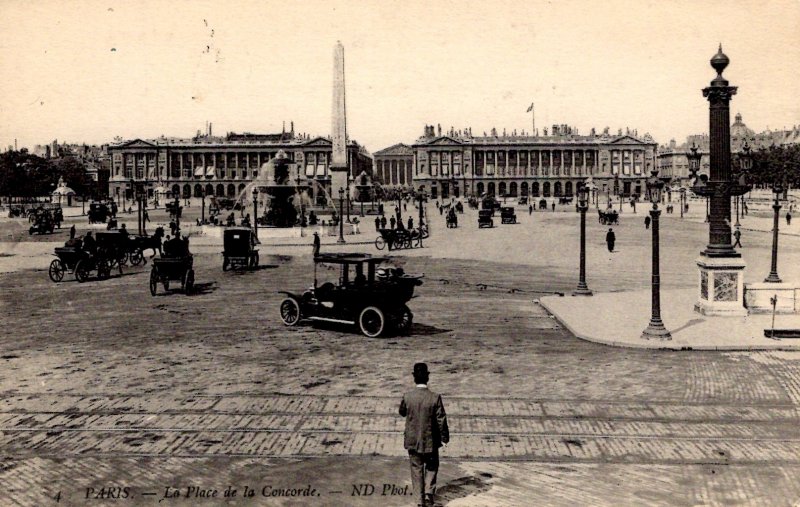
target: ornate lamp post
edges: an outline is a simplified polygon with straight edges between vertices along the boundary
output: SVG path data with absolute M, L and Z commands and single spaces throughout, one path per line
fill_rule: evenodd
M 697 175 L 700 168 L 700 163 L 702 155 L 698 152 L 698 148 L 693 141 L 693 143 L 690 152 L 686 154 L 689 166 L 690 177 L 693 183 L 693 190 L 697 188 L 701 185 L 705 185 L 705 182 L 700 181 L 700 176 Z M 708 220 L 708 211 L 706 211 L 706 223 Z
M 423 202 L 427 197 L 423 191 L 419 191 L 417 196 L 419 201 L 419 245 L 420 249 L 422 247 L 423 231 Z
M 295 179 L 296 181 L 296 191 L 300 204 L 301 217 L 300 224 L 301 227 L 306 227 L 307 224 L 304 207 L 304 200 L 300 190 L 300 176 L 298 170 L 298 174 Z
M 254 235 L 257 241 L 258 239 L 258 209 L 257 207 L 258 189 L 254 188 L 252 193 L 253 197 L 253 207 L 254 211 L 253 216 L 253 221 Z
M 746 186 L 748 174 L 752 167 L 753 162 L 751 149 L 746 140 L 739 155 L 740 168 L 739 183 L 740 186 Z M 739 204 L 740 199 L 743 199 L 744 193 L 740 196 L 735 196 L 736 208 L 736 227 L 740 226 L 739 220 L 741 210 L 743 213 L 743 205 L 741 208 Z
M 180 193 L 177 189 L 174 193 L 175 202 L 174 205 L 175 206 L 174 210 L 176 218 L 176 230 L 180 230 Z
M 575 296 L 592 296 L 593 294 L 586 284 L 586 270 L 585 266 L 586 262 L 586 233 L 586 213 L 589 207 L 587 202 L 589 190 L 584 184 L 579 190 L 578 210 L 580 213 L 580 258 L 579 281 L 576 290 L 571 293 Z
M 205 224 L 205 189 L 201 188 L 201 225 Z
M 774 196 L 773 211 L 774 209 L 773 226 L 773 239 L 772 246 L 771 269 L 767 278 L 765 278 L 764 282 L 771 283 L 781 283 L 782 281 L 778 275 L 777 270 L 778 241 L 779 227 L 779 212 L 781 208 L 779 201 L 779 197 L 783 190 L 782 186 L 779 183 L 775 182 L 772 189 Z
M 659 217 L 661 212 L 658 208 L 664 183 L 657 177 L 659 168 L 655 167 L 651 170 L 652 176 L 647 181 L 647 190 L 649 201 L 653 204 L 650 213 L 652 224 L 652 270 L 651 293 L 652 298 L 650 322 L 641 335 L 643 339 L 671 340 L 671 335 L 662 322 L 660 310 L 660 280 L 659 245 Z
M 347 209 L 347 223 L 351 223 L 350 211 L 351 201 L 350 191 L 351 181 L 350 176 L 348 173 L 347 182 L 347 193 L 346 197 Z
M 683 218 L 686 204 L 686 189 L 685 187 L 681 187 L 679 191 L 680 193 L 680 217 Z

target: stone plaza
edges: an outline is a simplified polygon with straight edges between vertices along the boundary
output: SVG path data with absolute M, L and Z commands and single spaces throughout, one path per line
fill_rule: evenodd
M 98 505 L 124 501 L 131 505 L 413 505 L 397 405 L 410 384 L 412 363 L 425 360 L 431 368 L 431 389 L 442 393 L 451 424 L 451 445 L 443 451 L 437 499 L 441 505 L 796 505 L 800 496 L 800 354 L 789 344 L 769 350 L 745 344 L 735 350 L 648 350 L 604 345 L 578 339 L 538 302 L 545 297 L 569 301 L 577 280 L 579 216 L 571 204 L 529 214 L 526 207 L 516 206 L 517 224 L 477 229 L 477 211 L 466 209 L 456 229 L 448 229 L 431 201 L 426 208 L 432 234 L 421 249 L 377 252 L 373 243 L 377 234 L 366 216 L 359 233 L 338 246 L 333 237 L 323 239 L 322 252 L 389 253 L 393 264 L 426 276 L 410 304 L 415 320 L 410 335 L 369 340 L 348 326 L 283 327 L 278 313 L 279 291 L 302 289 L 314 281 L 310 237 L 263 240 L 259 270 L 223 273 L 220 239 L 187 226 L 195 259 L 197 292 L 188 296 L 174 291 L 151 297 L 146 289 L 150 263 L 103 281 L 51 283 L 46 267 L 73 222 L 81 233 L 88 228 L 85 217 L 73 216 L 52 236 L 28 236 L 22 219 L 0 218 L 3 324 L 0 390 L 3 505 Z M 587 282 L 597 297 L 641 291 L 649 287 L 650 232 L 643 227 L 644 213 L 624 205 L 613 254 L 605 248 L 605 226 L 587 219 Z M 662 216 L 662 286 L 665 291 L 696 289 L 694 260 L 705 243 L 704 202 L 697 200 L 683 220 L 674 214 Z M 769 270 L 771 221 L 767 215 L 752 214 L 742 219 L 746 281 L 760 281 Z M 780 273 L 785 280 L 797 280 L 800 273 L 800 224 L 781 228 Z M 643 329 L 649 316 L 625 312 L 617 317 Z M 200 214 L 199 201 L 184 209 L 188 225 Z M 168 220 L 163 210 L 151 210 L 151 228 Z M 663 311 L 666 326 L 674 331 L 669 305 Z M 402 216 L 418 216 L 413 201 Z M 121 215 L 131 228 L 136 215 Z

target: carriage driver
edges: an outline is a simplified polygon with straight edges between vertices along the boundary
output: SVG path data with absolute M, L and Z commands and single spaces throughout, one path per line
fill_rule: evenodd
M 88 231 L 84 237 L 83 242 L 83 250 L 93 256 L 97 254 L 97 249 L 96 242 L 92 235 L 92 231 Z

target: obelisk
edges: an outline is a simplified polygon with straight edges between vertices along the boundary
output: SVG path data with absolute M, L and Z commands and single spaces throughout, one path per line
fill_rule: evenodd
M 344 47 L 338 40 L 334 50 L 332 121 L 332 157 L 330 166 L 331 178 L 330 196 L 334 199 L 338 197 L 340 188 L 347 192 L 348 186 L 347 138 L 346 119 L 345 80 L 344 55 Z

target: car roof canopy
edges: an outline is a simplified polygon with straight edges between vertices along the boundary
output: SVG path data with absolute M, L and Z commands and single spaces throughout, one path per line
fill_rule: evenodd
M 365 263 L 376 264 L 390 260 L 386 257 L 374 257 L 369 254 L 353 253 L 329 253 L 327 254 L 319 254 L 314 258 L 315 263 L 344 264 L 356 264 Z

